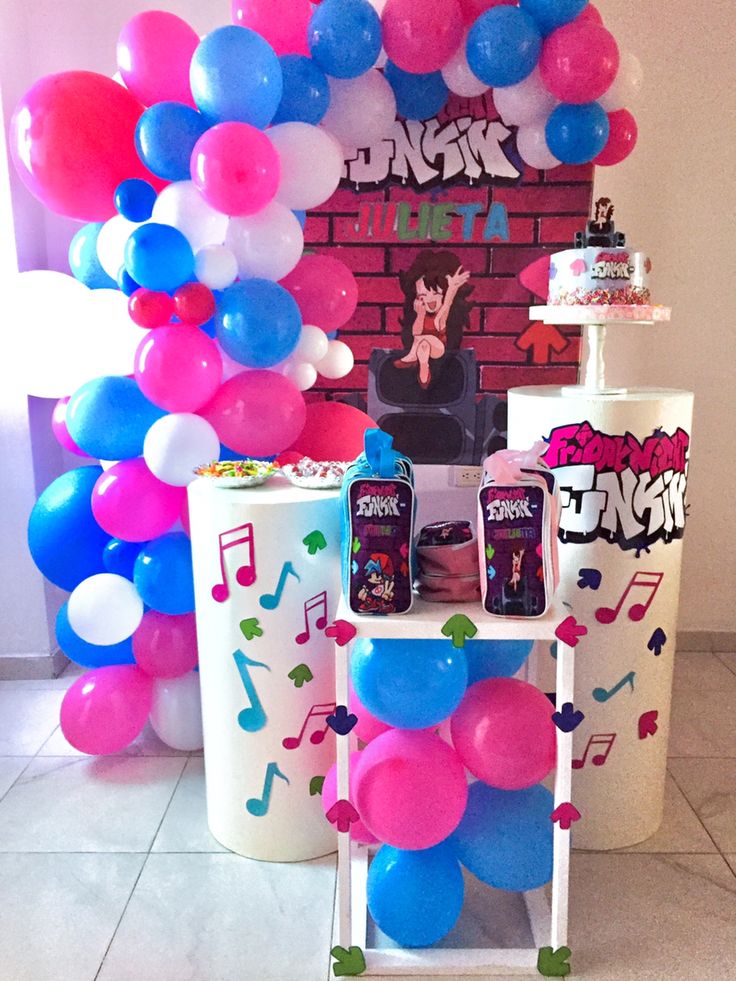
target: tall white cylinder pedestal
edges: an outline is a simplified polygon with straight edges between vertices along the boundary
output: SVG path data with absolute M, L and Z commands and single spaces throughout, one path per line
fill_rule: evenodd
M 279 477 L 252 489 L 222 489 L 203 478 L 190 485 L 189 499 L 202 701 L 208 820 L 212 834 L 222 845 L 244 856 L 269 861 L 300 861 L 336 850 L 336 833 L 322 812 L 319 780 L 335 761 L 335 735 L 326 723 L 335 708 L 334 641 L 324 634 L 333 621 L 340 594 L 339 493 L 298 489 Z
M 560 599 L 569 606 L 570 616 L 588 629 L 575 648 L 575 708 L 586 716 L 574 732 L 573 799 L 583 817 L 575 826 L 574 847 L 605 850 L 629 846 L 649 838 L 658 828 L 662 820 L 683 534 L 686 517 L 685 497 L 693 402 L 691 392 L 631 389 L 617 395 L 590 393 L 581 388 L 527 387 L 509 391 L 509 447 L 522 449 L 542 438 L 549 443 L 544 459 L 554 470 L 561 488 L 560 560 L 561 572 Z

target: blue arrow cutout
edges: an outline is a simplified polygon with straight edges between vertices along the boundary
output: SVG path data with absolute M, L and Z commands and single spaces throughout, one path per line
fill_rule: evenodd
M 663 628 L 657 627 L 648 641 L 647 648 L 657 656 L 661 654 L 662 649 L 668 640 Z
M 585 717 L 583 712 L 574 709 L 573 703 L 567 702 L 562 705 L 561 711 L 553 712 L 552 719 L 557 728 L 566 733 L 572 732 L 581 724 Z
M 577 584 L 579 588 L 583 589 L 588 588 L 596 590 L 600 587 L 602 579 L 602 574 L 599 569 L 587 568 L 581 568 L 579 571 L 579 578 Z

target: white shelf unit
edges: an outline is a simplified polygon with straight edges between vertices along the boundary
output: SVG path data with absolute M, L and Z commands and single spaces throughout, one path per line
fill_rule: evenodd
M 368 848 L 350 841 L 349 832 L 338 833 L 338 916 L 335 943 L 347 949 L 355 945 L 364 951 L 368 976 L 447 975 L 504 975 L 536 971 L 539 947 L 550 946 L 555 950 L 567 944 L 570 843 L 570 831 L 555 823 L 553 831 L 553 874 L 550 906 L 543 888 L 523 893 L 535 948 L 427 949 L 366 949 Z M 455 614 L 465 614 L 478 628 L 473 640 L 548 640 L 557 642 L 556 679 L 556 708 L 574 700 L 574 650 L 555 637 L 556 627 L 569 616 L 569 610 L 557 602 L 542 618 L 509 619 L 488 616 L 479 603 L 461 604 L 429 603 L 416 598 L 411 613 L 402 616 L 380 617 L 360 616 L 350 612 L 342 598 L 335 618 L 350 622 L 357 630 L 356 638 L 417 640 L 442 638 L 441 627 Z M 554 788 L 554 807 L 571 800 L 572 734 L 556 729 L 557 755 Z M 349 758 L 354 742 L 353 736 L 337 738 L 337 799 L 349 800 Z M 336 647 L 336 703 L 348 705 L 350 646 Z

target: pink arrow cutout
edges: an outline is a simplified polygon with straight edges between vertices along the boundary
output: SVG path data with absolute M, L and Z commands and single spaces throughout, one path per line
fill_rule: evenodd
M 588 629 L 583 625 L 578 623 L 574 616 L 569 616 L 559 624 L 555 631 L 555 636 L 563 643 L 571 647 L 575 647 L 580 639 L 588 633 Z
M 579 276 L 586 272 L 587 268 L 585 260 L 581 259 L 577 259 L 570 264 L 570 269 L 574 276 Z
M 658 710 L 652 710 L 642 714 L 639 718 L 638 723 L 639 740 L 643 740 L 650 736 L 654 736 L 658 730 L 658 723 L 657 725 L 658 714 Z
M 333 639 L 338 646 L 343 647 L 347 645 L 357 634 L 357 630 L 355 626 L 344 620 L 337 620 L 325 630 L 325 635 Z
M 555 809 L 549 817 L 554 822 L 558 822 L 562 830 L 568 831 L 572 824 L 581 819 L 581 814 L 573 804 L 569 802 L 564 802 Z
M 337 801 L 328 811 L 326 815 L 328 821 L 336 825 L 338 832 L 344 833 L 349 831 L 351 824 L 358 821 L 360 817 L 354 806 L 347 800 L 342 799 Z

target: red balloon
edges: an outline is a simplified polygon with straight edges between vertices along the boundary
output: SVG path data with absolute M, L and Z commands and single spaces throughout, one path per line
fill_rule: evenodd
M 638 137 L 638 127 L 634 116 L 627 109 L 621 109 L 608 114 L 610 126 L 609 137 L 605 147 L 593 161 L 596 165 L 610 166 L 620 163 L 632 153 L 636 145 Z
M 308 255 L 302 258 L 294 269 L 279 283 L 291 293 L 300 308 L 303 323 L 317 326 L 329 333 L 342 327 L 354 313 L 358 302 L 358 287 L 356 279 L 346 264 L 330 256 Z
M 216 302 L 212 291 L 204 284 L 193 282 L 184 285 L 175 292 L 173 302 L 176 315 L 183 323 L 191 325 L 198 326 L 205 323 L 213 317 L 216 311 Z
M 383 40 L 385 51 L 392 62 L 405 71 L 413 73 L 429 73 L 442 69 L 455 53 L 462 42 L 465 24 L 458 0 L 388 0 L 382 15 Z
M 367 429 L 376 427 L 376 423 L 365 413 L 355 407 L 339 402 L 316 402 L 308 405 L 306 411 L 306 421 L 302 432 L 289 449 L 316 460 L 352 461 L 364 450 L 364 434 Z
M 577 21 L 558 28 L 545 39 L 539 63 L 540 74 L 547 89 L 564 103 L 581 104 L 595 101 L 609 89 L 618 72 L 620 56 L 618 47 L 613 35 L 602 26 L 589 19 L 581 24 Z
M 232 23 L 257 31 L 272 47 L 278 56 L 293 53 L 309 56 L 307 36 L 312 10 L 309 0 L 232 0 Z
M 158 192 L 165 184 L 146 169 L 137 154 L 134 138 L 136 126 L 144 108 L 125 88 L 106 76 L 91 72 L 70 71 L 41 78 L 21 99 L 12 117 L 10 131 L 10 145 L 13 161 L 23 182 L 30 192 L 52 211 L 85 222 L 102 222 L 115 215 L 114 191 L 121 182 L 130 178 L 140 178 L 153 184 Z
M 466 25 L 470 27 L 481 14 L 495 6 L 504 5 L 516 6 L 516 0 L 459 0 L 461 11 Z
M 154 291 L 139 287 L 128 299 L 128 312 L 131 320 L 139 326 L 147 329 L 159 327 L 168 324 L 174 312 L 174 302 L 168 293 Z

